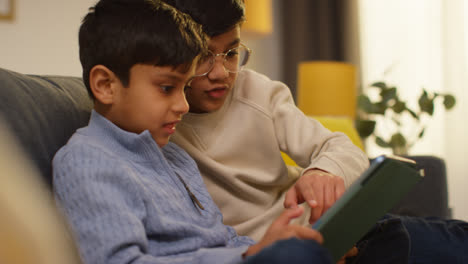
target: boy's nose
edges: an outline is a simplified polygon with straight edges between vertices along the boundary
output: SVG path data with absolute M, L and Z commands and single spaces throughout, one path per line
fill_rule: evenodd
M 189 105 L 186 99 L 185 94 L 184 92 L 175 98 L 175 101 L 173 105 L 174 107 L 173 106 L 174 111 L 181 115 L 186 114 L 189 110 Z
M 212 70 L 208 73 L 208 78 L 214 80 L 219 79 L 223 79 L 228 77 L 229 76 L 229 72 L 227 70 L 224 65 L 224 61 L 223 57 L 216 57 Z

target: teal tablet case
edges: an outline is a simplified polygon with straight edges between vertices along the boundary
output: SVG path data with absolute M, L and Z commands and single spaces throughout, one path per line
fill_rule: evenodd
M 312 227 L 322 233 L 324 240 L 323 246 L 329 249 L 335 261 L 337 261 L 349 250 L 354 246 L 356 242 L 368 232 L 382 216 L 383 216 L 424 176 L 424 172 L 418 169 L 417 165 L 414 161 L 398 157 L 379 156 L 372 162 L 370 166 L 347 190 L 339 200 L 328 210 L 321 217 Z

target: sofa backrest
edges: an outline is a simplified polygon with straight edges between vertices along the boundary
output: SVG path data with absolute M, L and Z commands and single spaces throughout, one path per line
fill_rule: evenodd
M 425 170 L 425 177 L 419 182 L 413 188 L 391 211 L 391 213 L 402 215 L 421 217 L 438 217 L 444 219 L 448 219 L 452 217 L 452 213 L 448 201 L 447 174 L 445 162 L 443 159 L 433 156 L 406 156 L 409 158 L 417 162 L 418 166 Z
M 40 171 L 46 183 L 51 187 L 52 179 L 52 166 L 51 162 L 56 151 L 67 142 L 76 129 L 87 125 L 93 104 L 81 79 L 77 77 L 59 76 L 43 76 L 22 74 L 0 68 L 0 118 L 4 120 L 15 135 L 28 156 Z

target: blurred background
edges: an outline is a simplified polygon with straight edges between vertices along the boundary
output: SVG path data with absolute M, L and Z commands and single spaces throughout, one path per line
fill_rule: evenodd
M 356 70 L 354 90 L 356 94 L 366 93 L 373 96 L 368 87 L 372 82 L 381 81 L 397 86 L 400 97 L 408 101 L 409 106 L 417 105 L 421 89 L 453 94 L 458 102 L 451 112 L 437 106 L 423 136 L 409 151 L 409 155 L 432 155 L 442 158 L 447 166 L 449 202 L 453 210 L 453 217 L 468 220 L 468 197 L 463 186 L 468 186 L 468 95 L 466 87 L 468 78 L 467 70 L 468 56 L 468 1 L 459 0 L 297 0 L 249 0 L 247 23 L 242 33 L 243 42 L 254 51 L 248 67 L 287 84 L 297 100 L 298 76 L 298 64 L 308 61 L 336 61 L 351 64 Z M 81 68 L 78 57 L 78 43 L 77 36 L 80 23 L 89 6 L 94 4 L 96 0 L 0 0 L 0 67 L 23 73 L 81 76 Z M 380 148 L 372 140 L 365 140 L 365 147 L 369 157 L 391 153 L 390 149 Z M 386 127 L 375 128 L 385 133 Z

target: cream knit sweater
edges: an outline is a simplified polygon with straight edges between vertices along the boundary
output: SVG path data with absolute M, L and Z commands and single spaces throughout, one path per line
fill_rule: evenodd
M 273 220 L 282 212 L 285 193 L 299 177 L 298 170 L 288 170 L 282 159 L 280 151 L 287 153 L 302 168 L 319 168 L 342 177 L 348 187 L 368 166 L 368 157 L 342 133 L 333 133 L 326 129 L 317 121 L 306 116 L 296 107 L 289 89 L 282 83 L 270 80 L 265 76 L 250 70 L 245 70 L 239 73 L 235 86 L 222 108 L 215 112 L 204 114 L 186 114 L 171 140 L 187 151 L 196 161 L 209 191 L 224 216 L 224 223 L 234 227 L 240 235 L 247 235 L 259 241 Z M 311 211 L 307 210 L 298 220 L 302 224 L 306 224 Z

